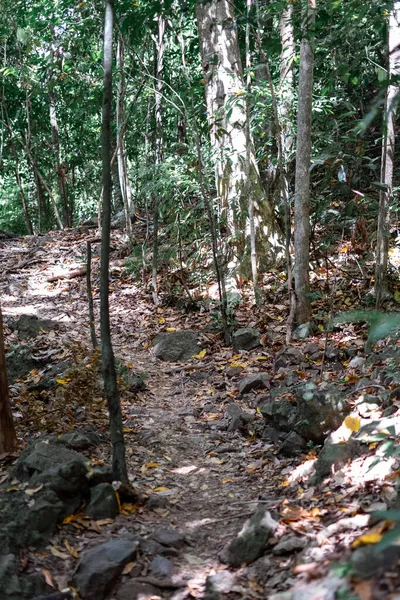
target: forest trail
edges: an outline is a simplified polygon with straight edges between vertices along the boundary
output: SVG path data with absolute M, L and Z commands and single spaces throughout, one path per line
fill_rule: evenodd
M 262 463 L 266 445 L 237 432 L 228 433 L 226 408 L 234 396 L 235 382 L 227 383 L 223 370 L 227 360 L 226 351 L 214 343 L 218 336 L 209 333 L 205 336 L 215 353 L 179 366 L 157 360 L 150 345 L 157 328 L 163 330 L 166 322 L 179 328 L 190 327 L 200 319 L 172 309 L 157 309 L 151 305 L 149 293 L 122 278 L 121 235 L 114 232 L 112 244 L 110 309 L 114 350 L 118 361 L 123 361 L 133 373 L 144 374 L 146 389 L 133 396 L 122 394 L 123 414 L 130 481 L 151 497 L 152 511 L 145 506 L 133 515 L 121 515 L 112 523 L 102 525 L 100 533 L 76 531 L 71 525 L 62 528 L 53 541 L 53 547 L 63 548 L 66 538 L 78 554 L 100 541 L 129 532 L 149 537 L 160 529 L 173 528 L 184 535 L 183 548 L 172 557 L 174 578 L 178 580 L 187 579 L 185 589 L 157 591 L 164 598 L 203 597 L 206 576 L 226 568 L 218 561 L 218 554 L 257 507 L 254 498 L 268 499 L 272 507 L 278 503 L 273 460 L 268 475 Z M 37 351 L 50 353 L 54 362 L 68 358 L 76 347 L 90 349 L 85 275 L 67 277 L 83 269 L 86 239 L 94 236 L 81 229 L 2 243 L 0 253 L 3 270 L 1 285 L 2 304 L 6 326 L 21 314 L 35 314 L 42 319 L 49 319 L 59 324 L 58 332 L 42 332 L 35 341 Z M 49 396 L 45 404 L 27 395 L 25 400 L 20 402 L 21 412 L 17 412 L 17 428 L 21 418 L 24 442 L 46 432 L 46 427 L 57 434 L 94 425 L 99 428 L 106 441 L 96 452 L 96 458 L 110 462 L 105 403 L 97 403 L 95 423 L 89 414 L 75 423 L 56 409 L 57 423 L 52 419 L 54 404 Z M 77 561 L 72 557 L 61 559 L 46 553 L 30 554 L 30 559 L 37 569 L 45 569 L 59 588 L 65 587 Z M 135 574 L 152 580 L 149 557 L 142 556 Z M 93 281 L 96 315 L 98 315 L 98 258 L 96 254 L 93 263 Z M 34 431 L 35 409 L 27 405 L 32 402 L 40 404 L 40 431 Z M 26 395 L 26 386 L 18 382 L 11 386 L 11 395 Z M 245 589 L 239 576 L 233 586 L 237 597 L 244 597 Z M 16 342 L 15 334 L 6 327 L 6 344 Z M 254 597 L 260 596 L 254 579 Z M 256 410 L 245 408 L 256 417 Z
M 243 377 L 262 371 L 274 374 L 274 339 L 250 353 L 235 354 L 234 350 L 223 346 L 220 336 L 213 332 L 210 312 L 187 312 L 176 306 L 153 307 L 150 291 L 123 269 L 127 246 L 120 231 L 113 231 L 110 273 L 110 307 L 113 345 L 121 375 L 122 408 L 130 483 L 148 498 L 147 503 L 122 505 L 122 513 L 115 519 L 87 520 L 79 513 L 70 516 L 43 551 L 28 549 L 23 553 L 24 571 L 43 573 L 55 590 L 68 588 L 77 563 L 85 551 L 109 540 L 125 539 L 133 534 L 152 541 L 153 547 L 141 548 L 107 598 L 114 600 L 129 600 L 151 598 L 264 599 L 287 590 L 298 581 L 328 580 L 322 598 L 329 598 L 329 588 L 345 581 L 328 577 L 330 561 L 349 557 L 351 543 L 366 529 L 368 516 L 363 513 L 362 506 L 381 506 L 386 492 L 370 480 L 360 484 L 354 471 L 318 489 L 303 484 L 316 455 L 312 452 L 288 458 L 280 454 L 270 440 L 261 437 L 264 420 L 256 409 L 258 399 L 241 398 L 238 388 Z M 94 431 L 102 442 L 86 454 L 93 464 L 111 464 L 107 412 L 98 375 L 98 359 L 92 358 L 84 271 L 86 243 L 96 232 L 79 228 L 45 235 L 0 242 L 0 258 L 3 269 L 0 285 L 7 347 L 16 344 L 29 347 L 36 359 L 47 359 L 47 364 L 12 380 L 10 390 L 21 448 L 40 436 L 75 431 Z M 266 507 L 279 525 L 262 558 L 234 569 L 220 561 L 221 552 L 236 536 L 246 520 L 261 506 Z M 158 331 L 189 329 L 199 332 L 203 352 L 185 363 L 175 364 L 161 361 L 154 356 L 153 340 Z M 21 314 L 34 314 L 55 326 L 31 339 L 20 339 L 12 324 Z M 42 383 L 57 364 L 73 365 L 68 377 L 58 376 L 56 387 L 48 388 Z M 98 315 L 99 253 L 94 251 L 92 280 L 96 319 Z M 373 596 L 359 594 L 359 598 L 389 599 L 387 581 L 382 580 L 382 591 L 376 586 Z M 252 314 L 246 306 L 238 315 L 240 324 L 249 324 Z M 286 325 L 277 318 L 275 333 L 283 339 Z M 232 428 L 237 409 L 247 417 L 244 422 Z M 295 366 L 300 346 L 293 346 L 295 368 L 299 378 L 306 376 Z M 128 384 L 131 378 L 139 375 L 146 387 Z M 311 360 L 308 369 L 313 379 L 318 372 Z M 137 224 L 137 242 L 143 237 L 143 228 Z

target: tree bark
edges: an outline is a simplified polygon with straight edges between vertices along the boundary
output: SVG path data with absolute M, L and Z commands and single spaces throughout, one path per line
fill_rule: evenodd
M 111 131 L 110 123 L 111 119 L 112 97 L 113 13 L 113 5 L 111 0 L 106 0 L 104 31 L 104 55 L 103 59 L 104 75 L 104 84 L 102 118 L 102 163 L 103 185 L 102 235 L 101 252 L 101 281 L 100 294 L 101 298 L 100 309 L 102 366 L 105 389 L 107 397 L 113 455 L 113 472 L 115 478 L 125 483 L 128 481 L 126 463 L 121 407 L 117 383 L 117 376 L 111 338 L 109 304 L 109 263 L 110 241 L 111 201 L 112 186 L 111 171 Z
M 163 85 L 162 74 L 164 66 L 164 52 L 165 50 L 164 43 L 166 23 L 161 13 L 158 18 L 158 30 L 156 48 L 155 75 L 154 83 L 155 101 L 155 124 L 156 128 L 155 135 L 155 160 L 156 168 L 162 164 L 163 160 L 163 131 L 162 108 L 162 99 Z M 153 296 L 153 302 L 158 305 L 157 279 L 158 259 L 158 238 L 159 216 L 159 201 L 158 196 L 154 193 L 153 202 L 153 224 L 154 228 L 153 237 L 152 278 Z
M 310 194 L 311 135 L 312 131 L 312 101 L 314 58 L 312 43 L 312 30 L 315 20 L 316 0 L 305 0 L 305 5 L 303 25 L 303 37 L 300 48 L 300 61 L 298 99 L 297 134 L 295 184 L 294 223 L 295 268 L 294 270 L 295 280 L 296 310 L 294 319 L 298 325 L 309 321 L 311 316 L 311 305 L 309 295 L 310 288 L 309 279 L 309 264 L 310 212 L 309 208 Z
M 386 187 L 380 193 L 377 234 L 375 280 L 376 308 L 380 308 L 383 300 L 389 295 L 388 272 L 388 258 L 390 227 L 390 209 L 393 199 L 393 176 L 394 164 L 396 111 L 400 89 L 398 82 L 400 74 L 400 1 L 395 0 L 389 16 L 388 33 L 389 65 L 388 74 L 388 88 L 387 88 L 383 126 L 384 131 L 382 149 L 381 172 L 381 184 Z
M 262 268 L 274 265 L 282 252 L 280 232 L 275 222 L 273 207 L 263 190 L 255 157 L 251 136 L 248 142 L 246 134 L 246 107 L 242 97 L 246 94 L 239 51 L 238 38 L 233 3 L 229 0 L 197 0 L 197 19 L 205 84 L 205 92 L 210 128 L 211 141 L 214 151 L 216 187 L 220 205 L 221 217 L 225 221 L 227 234 L 232 240 L 231 247 L 234 253 L 232 260 L 242 266 L 249 261 L 250 252 L 249 243 L 250 231 L 248 213 L 249 199 L 248 194 L 252 195 L 256 233 L 257 255 Z M 251 144 L 250 153 L 250 169 L 246 168 L 246 160 L 247 143 Z
M 117 157 L 119 180 L 125 215 L 128 235 L 131 236 L 132 232 L 131 211 L 132 213 L 132 196 L 131 187 L 127 171 L 127 160 L 124 136 L 124 129 L 123 125 L 124 119 L 124 101 L 125 91 L 124 62 L 124 45 L 122 37 L 119 35 L 117 47 L 117 68 L 119 72 L 119 79 L 117 87 L 117 107 L 116 111 L 117 123 Z
M 17 442 L 14 425 L 9 396 L 6 366 L 3 327 L 2 313 L 0 308 L 0 454 L 14 451 L 16 447 Z

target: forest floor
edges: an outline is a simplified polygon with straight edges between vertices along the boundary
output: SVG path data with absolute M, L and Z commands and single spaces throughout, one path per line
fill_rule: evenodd
M 306 488 L 293 474 L 306 470 L 315 458 L 315 451 L 288 459 L 277 454 L 273 444 L 257 436 L 257 423 L 263 421 L 253 402 L 250 406 L 238 398 L 238 383 L 243 376 L 260 371 L 274 373 L 274 359 L 285 342 L 287 306 L 281 292 L 275 292 L 275 302 L 256 309 L 248 299 L 238 311 L 238 326 L 256 326 L 262 330 L 262 347 L 240 355 L 225 346 L 219 334 L 211 331 L 212 315 L 208 312 L 188 312 L 176 306 L 153 307 L 150 290 L 124 270 L 125 245 L 121 231 L 112 231 L 110 306 L 113 347 L 119 364 L 124 364 L 125 374 L 141 375 L 145 384 L 144 390 L 131 393 L 121 377 L 122 407 L 130 483 L 152 499 L 150 504 L 127 506 L 115 520 L 107 519 L 94 523 L 77 515 L 59 528 L 50 545 L 39 552 L 28 548 L 23 558 L 25 569 L 42 572 L 55 590 L 65 589 L 81 555 L 87 548 L 131 532 L 148 538 L 165 528 L 172 528 L 184 535 L 183 547 L 168 556 L 176 587 L 160 587 L 149 557 L 142 553 L 124 572 L 121 582 L 133 578 L 139 586 L 130 598 L 203 598 L 206 578 L 228 568 L 218 559 L 221 551 L 260 505 L 265 504 L 280 525 L 261 560 L 232 570 L 234 578 L 218 597 L 263 599 L 287 590 L 299 581 L 308 582 L 325 578 L 333 561 L 346 561 L 353 541 L 367 528 L 360 507 L 382 502 L 384 493 L 373 484 L 354 486 L 346 493 L 331 486 Z M 20 447 L 43 434 L 93 428 L 103 436 L 103 443 L 90 453 L 91 463 L 110 462 L 107 408 L 97 376 L 90 370 L 96 359 L 89 359 L 91 348 L 84 267 L 87 239 L 93 238 L 94 230 L 78 229 L 0 242 L 0 258 L 2 266 L 1 291 L 7 348 L 19 341 L 9 325 L 21 314 L 34 314 L 57 323 L 57 330 L 42 332 L 33 342 L 37 356 L 50 356 L 52 364 L 72 359 L 77 381 L 58 379 L 58 388 L 35 395 L 28 387 L 45 375 L 39 369 L 10 385 Z M 158 331 L 189 329 L 199 332 L 204 353 L 184 364 L 164 363 L 155 358 L 152 342 Z M 340 598 L 380 599 L 397 597 L 399 574 L 390 573 L 379 581 L 355 582 Z M 227 407 L 234 402 L 255 419 L 247 431 L 226 431 Z M 99 279 L 99 257 L 94 243 L 93 294 L 98 319 Z M 350 525 L 339 527 L 316 546 L 310 542 L 344 517 Z M 281 553 L 273 551 L 278 542 L 295 534 L 298 542 Z M 312 340 L 322 348 L 325 335 L 321 332 Z M 126 598 L 117 587 L 109 598 Z M 334 598 L 326 591 L 317 598 Z M 312 378 L 320 367 L 313 365 Z M 297 598 L 314 598 L 311 593 Z M 143 235 L 137 225 L 137 237 Z

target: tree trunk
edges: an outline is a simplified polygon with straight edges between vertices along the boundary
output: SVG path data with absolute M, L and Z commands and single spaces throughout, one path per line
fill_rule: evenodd
M 58 186 L 62 210 L 63 224 L 64 227 L 70 227 L 72 224 L 68 202 L 67 187 L 65 176 L 65 167 L 62 162 L 61 157 L 61 149 L 58 124 L 56 110 L 56 106 L 54 92 L 50 87 L 49 94 L 49 104 L 50 120 L 52 132 L 53 148 L 56 160 L 57 176 Z
M 164 41 L 166 24 L 162 15 L 158 16 L 158 32 L 156 48 L 155 77 L 154 81 L 155 103 L 155 124 L 156 128 L 155 135 L 155 160 L 156 168 L 162 164 L 163 160 L 163 133 L 162 110 L 162 100 L 163 84 L 162 75 L 164 64 L 164 50 L 165 52 Z M 153 223 L 154 227 L 153 240 L 152 275 L 153 299 L 154 303 L 158 305 L 157 280 L 158 256 L 158 237 L 159 215 L 159 206 L 158 191 L 153 197 Z
M 256 161 L 251 136 L 248 142 L 246 134 L 246 107 L 241 96 L 245 95 L 245 88 L 239 51 L 237 30 L 233 4 L 230 0 L 197 0 L 197 17 L 201 54 L 204 73 L 207 110 L 210 122 L 211 143 L 214 149 L 216 188 L 220 204 L 221 216 L 225 222 L 227 234 L 232 240 L 233 262 L 245 267 L 249 262 L 250 251 L 249 244 L 250 231 L 248 213 L 249 199 L 248 194 L 252 195 L 256 233 L 257 255 L 263 269 L 276 264 L 277 257 L 282 251 L 280 233 L 275 222 L 273 207 L 269 200 L 264 194 Z M 250 169 L 246 168 L 245 156 L 250 142 Z
M 312 121 L 312 101 L 314 58 L 312 43 L 312 30 L 315 20 L 316 0 L 305 0 L 303 27 L 303 36 L 300 49 L 300 61 L 298 99 L 297 133 L 294 220 L 295 270 L 294 268 L 295 282 L 296 306 L 295 321 L 298 325 L 310 321 L 311 312 L 309 276 L 309 245 L 310 229 L 309 216 L 311 145 Z
M 17 443 L 12 413 L 9 398 L 5 354 L 3 327 L 2 313 L 0 308 L 0 454 L 14 451 Z
M 388 37 L 389 59 L 389 67 L 388 72 L 389 78 L 386 96 L 385 109 L 383 125 L 384 131 L 382 149 L 381 174 L 381 184 L 386 187 L 380 193 L 377 234 L 375 281 L 376 307 L 379 309 L 384 299 L 389 295 L 388 274 L 388 257 L 390 228 L 390 208 L 393 198 L 393 175 L 394 163 L 396 110 L 400 90 L 398 80 L 400 73 L 400 1 L 396 0 L 389 16 Z
M 107 397 L 109 414 L 111 438 L 113 453 L 113 472 L 115 478 L 126 483 L 128 481 L 126 463 L 121 407 L 117 383 L 117 378 L 114 355 L 111 341 L 109 303 L 109 262 L 110 240 L 111 202 L 112 183 L 111 176 L 111 135 L 110 129 L 112 101 L 113 10 L 112 0 L 106 0 L 104 31 L 104 55 L 103 59 L 104 73 L 104 84 L 102 118 L 102 144 L 103 202 L 102 223 L 101 264 L 101 285 L 100 289 L 101 301 L 100 311 L 101 323 L 101 338 L 102 366 L 105 389 Z
M 124 136 L 124 99 L 125 93 L 124 60 L 124 45 L 122 37 L 119 35 L 117 49 L 117 68 L 119 72 L 119 79 L 117 87 L 117 107 L 116 111 L 117 121 L 117 156 L 119 180 L 125 214 L 127 231 L 130 237 L 132 233 L 131 211 L 132 197 L 130 184 L 127 171 L 127 160 Z

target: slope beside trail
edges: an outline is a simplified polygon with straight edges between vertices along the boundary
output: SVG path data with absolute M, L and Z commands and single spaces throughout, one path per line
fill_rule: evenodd
M 78 519 L 62 526 L 46 550 L 25 549 L 25 568 L 43 572 L 56 590 L 66 588 L 77 563 L 84 551 L 102 542 L 131 533 L 154 539 L 165 529 L 172 529 L 183 535 L 179 547 L 170 549 L 162 579 L 154 568 L 154 556 L 141 553 L 120 580 L 109 598 L 124 600 L 123 584 L 132 579 L 138 586 L 130 589 L 129 599 L 140 598 L 267 598 L 292 586 L 299 578 L 312 579 L 326 575 L 330 560 L 341 557 L 361 526 L 339 529 L 318 548 L 313 543 L 318 533 L 336 520 L 356 514 L 362 493 L 370 502 L 380 498 L 376 488 L 333 496 L 331 488 L 318 493 L 312 488 L 306 493 L 290 476 L 305 458 L 281 458 L 274 451 L 273 444 L 257 435 L 257 427 L 263 421 L 254 404 L 241 401 L 237 385 L 246 373 L 273 372 L 274 353 L 264 348 L 239 356 L 224 346 L 219 335 L 213 332 L 211 314 L 203 312 L 188 313 L 175 307 L 152 305 L 150 290 L 124 270 L 125 243 L 120 232 L 113 231 L 110 270 L 110 308 L 113 346 L 121 376 L 123 418 L 130 482 L 150 499 L 147 503 L 124 511 L 115 519 L 88 525 Z M 11 323 L 22 314 L 33 314 L 58 324 L 55 330 L 40 333 L 33 342 L 36 354 L 50 356 L 53 363 L 71 360 L 77 382 L 58 380 L 59 389 L 33 396 L 28 385 L 44 376 L 36 371 L 10 385 L 21 447 L 39 435 L 91 428 L 99 433 L 103 441 L 89 457 L 94 461 L 111 462 L 106 408 L 98 377 L 85 377 L 91 351 L 84 266 L 87 239 L 93 239 L 95 231 L 79 229 L 0 242 L 0 259 L 2 263 L 1 292 L 7 347 L 19 342 Z M 253 564 L 230 570 L 235 574 L 226 589 L 205 595 L 206 578 L 228 569 L 219 559 L 221 551 L 233 539 L 245 521 L 261 505 L 266 505 L 279 524 L 277 538 L 293 540 L 283 552 L 268 553 Z M 204 353 L 183 364 L 164 363 L 155 358 L 152 344 L 156 333 L 176 329 L 191 329 L 199 332 Z M 92 285 L 97 319 L 99 301 L 99 254 L 94 243 Z M 251 417 L 249 426 L 230 428 L 233 404 Z M 125 378 L 138 374 L 146 387 L 131 391 Z M 242 324 L 252 325 L 252 312 L 242 312 Z M 284 335 L 285 325 L 278 320 L 277 331 Z M 384 592 L 378 590 L 374 598 L 390 597 Z M 176 585 L 161 584 L 167 575 Z

